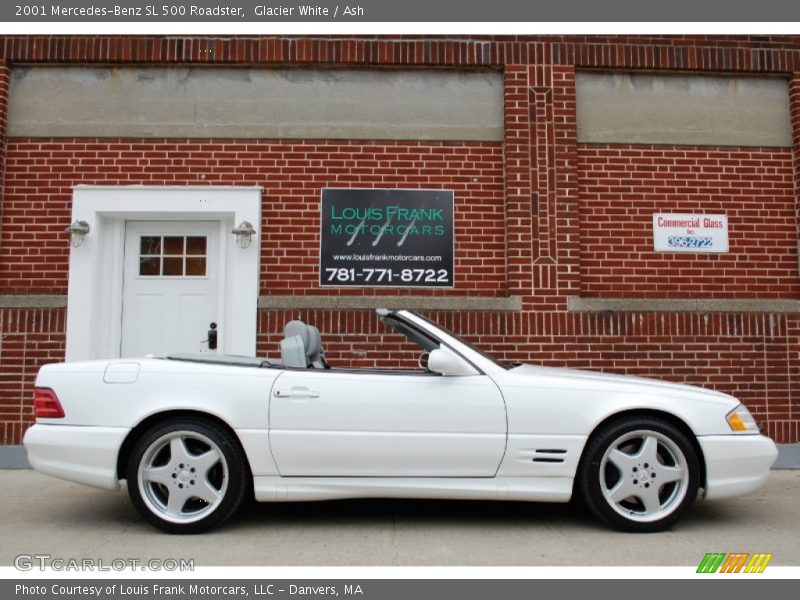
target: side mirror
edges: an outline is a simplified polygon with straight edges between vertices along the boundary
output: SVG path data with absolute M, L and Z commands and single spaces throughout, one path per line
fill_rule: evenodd
M 428 360 L 428 369 L 445 376 L 469 376 L 479 374 L 476 370 L 455 353 L 446 347 L 442 346 L 431 351 Z

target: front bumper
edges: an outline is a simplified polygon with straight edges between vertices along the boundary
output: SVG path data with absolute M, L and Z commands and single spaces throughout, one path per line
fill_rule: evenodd
M 697 437 L 704 455 L 706 466 L 706 475 L 705 498 L 710 499 L 725 498 L 747 494 L 761 487 L 767 480 L 770 468 L 776 459 L 778 452 L 777 447 L 771 439 L 761 435 L 718 435 Z
M 100 488 L 115 490 L 120 488 L 116 472 L 118 453 L 129 429 L 116 427 L 75 426 L 37 423 L 27 430 L 23 440 L 31 465 L 35 470 L 60 478 Z

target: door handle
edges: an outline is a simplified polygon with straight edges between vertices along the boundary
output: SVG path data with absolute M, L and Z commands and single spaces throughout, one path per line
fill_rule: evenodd
M 206 340 L 202 340 L 201 343 L 207 343 L 210 350 L 217 349 L 217 323 L 213 322 L 209 324 L 210 329 L 208 331 L 208 336 Z
M 311 390 L 305 387 L 293 387 L 289 389 L 277 389 L 274 393 L 275 398 L 299 398 L 306 399 L 319 397 L 319 391 Z

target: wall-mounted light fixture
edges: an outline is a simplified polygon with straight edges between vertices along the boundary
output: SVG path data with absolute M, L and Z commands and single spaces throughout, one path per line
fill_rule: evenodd
M 253 236 L 256 232 L 251 223 L 247 221 L 243 221 L 231 231 L 236 237 L 236 243 L 240 248 L 245 249 L 251 245 Z
M 70 234 L 70 239 L 72 246 L 77 248 L 82 245 L 85 237 L 90 232 L 90 225 L 85 220 L 76 220 L 64 230 Z

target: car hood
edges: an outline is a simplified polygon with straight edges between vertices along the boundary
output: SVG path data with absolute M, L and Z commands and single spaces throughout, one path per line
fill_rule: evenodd
M 515 375 L 524 377 L 539 386 L 569 388 L 573 387 L 620 391 L 621 392 L 646 393 L 675 398 L 700 400 L 723 404 L 739 405 L 739 401 L 734 397 L 724 393 L 694 386 L 634 376 L 613 374 L 575 369 L 547 367 L 524 364 L 512 368 L 509 372 Z

